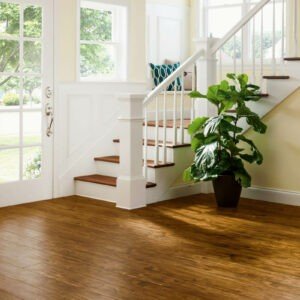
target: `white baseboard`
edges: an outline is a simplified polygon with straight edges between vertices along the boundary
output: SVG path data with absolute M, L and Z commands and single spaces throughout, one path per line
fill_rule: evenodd
M 243 188 L 242 197 L 257 200 L 288 205 L 299 206 L 300 206 L 300 192 L 289 191 L 273 189 L 256 187 L 253 187 L 248 189 L 244 189 Z
M 203 191 L 203 183 L 198 183 L 194 184 L 185 185 L 187 184 L 171 187 L 165 195 L 161 201 L 169 200 L 187 196 L 194 195 L 198 194 L 205 193 L 205 191 Z

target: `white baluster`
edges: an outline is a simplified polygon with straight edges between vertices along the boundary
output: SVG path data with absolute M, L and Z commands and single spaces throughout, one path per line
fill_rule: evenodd
M 294 0 L 294 34 L 295 54 L 294 56 L 297 57 L 298 55 L 298 1 L 300 0 Z
M 177 78 L 175 81 L 174 91 L 173 106 L 173 144 L 176 145 L 177 145 L 177 128 L 176 124 L 177 120 L 177 89 Z
M 192 91 L 195 91 L 196 89 L 196 65 L 193 65 L 192 74 Z M 195 118 L 195 100 L 194 98 L 190 98 L 191 102 L 191 120 L 194 120 Z
M 256 44 L 255 37 L 255 16 L 253 19 L 253 27 L 252 31 L 253 29 L 252 42 L 252 61 L 253 67 L 252 65 L 253 70 L 252 68 L 253 76 L 253 83 L 257 82 L 256 81 L 256 53 L 255 48 Z
M 164 165 L 167 161 L 167 110 L 166 105 L 167 91 L 165 90 L 163 94 L 163 163 Z
M 261 49 L 260 58 L 260 68 L 261 82 L 261 86 L 262 84 L 264 73 L 264 50 L 263 46 L 264 40 L 264 12 L 262 8 L 261 15 L 261 22 L 260 37 L 261 35 L 260 42 Z
M 275 54 L 276 46 L 276 4 L 275 0 L 273 0 L 273 17 L 272 40 L 272 72 L 274 76 L 276 73 L 276 56 L 275 58 L 276 52 Z
M 281 56 L 281 60 L 282 72 L 283 70 L 282 74 L 284 74 L 284 66 L 285 50 L 285 0 L 282 0 L 282 43 L 281 47 L 282 47 Z
M 236 45 L 236 35 L 234 35 L 233 40 L 233 45 L 234 49 L 233 54 L 234 55 L 233 59 L 234 69 L 234 73 L 238 72 L 237 71 L 237 63 L 236 54 L 237 56 L 236 50 L 237 46 Z
M 156 166 L 159 162 L 159 106 L 158 95 L 155 99 L 155 164 Z
M 245 51 L 244 47 L 245 33 L 245 32 L 244 28 L 243 26 L 241 33 L 241 73 L 244 73 L 244 49 Z
M 180 108 L 180 124 L 181 140 L 181 144 L 184 144 L 184 72 L 181 77 L 182 79 L 181 93 Z M 177 127 L 177 124 L 176 125 Z
M 223 76 L 223 70 L 222 55 L 222 47 L 219 51 L 219 80 L 222 80 Z
M 148 176 L 148 167 L 147 163 L 148 159 L 148 114 L 147 107 L 144 108 L 145 113 L 144 128 L 144 176 L 147 182 Z

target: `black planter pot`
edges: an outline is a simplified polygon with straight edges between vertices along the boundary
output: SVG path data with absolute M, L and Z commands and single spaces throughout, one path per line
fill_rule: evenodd
M 216 200 L 219 207 L 228 208 L 236 208 L 238 205 L 241 194 L 242 188 L 240 184 L 236 181 L 234 175 L 222 175 L 215 180 L 214 179 L 213 184 Z

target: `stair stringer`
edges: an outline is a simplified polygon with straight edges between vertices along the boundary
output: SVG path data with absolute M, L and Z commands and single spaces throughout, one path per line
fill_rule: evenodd
M 297 72 L 293 72 L 292 76 L 287 80 L 285 79 L 267 80 L 267 89 L 269 96 L 265 98 L 263 98 L 258 102 L 251 102 L 247 104 L 251 110 L 258 114 L 262 118 L 276 107 L 297 90 L 300 86 L 300 70 Z M 245 130 L 245 131 L 249 129 L 249 125 L 247 124 L 245 119 L 243 119 L 237 124 Z M 293 63 L 288 63 L 291 64 Z

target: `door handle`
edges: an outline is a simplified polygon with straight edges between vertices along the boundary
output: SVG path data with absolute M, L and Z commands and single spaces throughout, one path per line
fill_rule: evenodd
M 53 133 L 52 128 L 54 120 L 53 111 L 53 107 L 49 104 L 51 103 L 47 103 L 45 109 L 45 115 L 48 117 L 47 124 L 46 134 L 49 138 Z M 48 121 L 50 117 L 50 122 L 48 122 Z
M 51 137 L 51 136 L 53 133 L 52 128 L 54 120 L 53 116 L 51 116 L 50 122 L 47 128 L 46 133 L 47 137 Z

